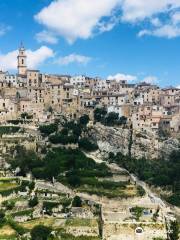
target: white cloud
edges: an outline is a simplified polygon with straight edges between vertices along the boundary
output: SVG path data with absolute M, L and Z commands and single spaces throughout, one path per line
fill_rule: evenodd
M 74 63 L 83 64 L 81 65 L 86 65 L 91 59 L 91 58 L 86 56 L 75 54 L 70 54 L 70 55 L 58 58 L 55 62 L 56 63 L 62 65 L 68 65 Z
M 136 82 L 140 81 L 137 76 L 126 74 L 118 73 L 114 75 L 110 75 L 106 78 L 109 80 L 116 80 L 117 82 L 122 80 L 133 81 L 131 82 Z M 158 82 L 158 78 L 155 76 L 148 76 L 144 77 L 141 81 L 142 82 L 151 83 L 149 84 L 154 84 Z
M 3 24 L 0 24 L 0 36 L 4 36 L 7 32 L 11 30 L 11 27 Z
M 180 89 L 180 85 L 176 87 L 178 88 L 179 89 Z
M 54 35 L 54 34 L 48 31 L 45 30 L 36 34 L 36 40 L 41 43 L 44 42 L 52 44 L 56 44 L 58 41 L 57 37 L 55 36 Z
M 167 13 L 180 7 L 180 0 L 152 0 L 148 1 L 142 0 L 125 0 L 122 2 L 122 6 L 123 14 L 122 18 L 124 21 L 131 22 L 142 21 L 148 18 L 151 19 L 153 15 L 154 16 L 160 13 Z
M 162 24 L 159 18 L 155 17 L 157 18 L 152 18 L 151 21 L 152 25 L 156 27 L 160 27 Z
M 158 80 L 159 79 L 155 76 L 148 76 L 144 78 L 143 81 L 144 82 L 152 84 L 155 84 Z
M 165 25 L 159 28 L 157 28 L 153 30 L 143 30 L 138 33 L 138 36 L 141 37 L 145 35 L 150 35 L 160 37 L 165 37 L 170 39 L 172 38 L 179 37 L 180 35 L 180 27 L 175 25 Z
M 27 55 L 27 62 L 28 68 L 35 68 L 39 66 L 39 65 L 43 63 L 49 58 L 54 56 L 53 50 L 45 46 L 41 46 L 40 48 L 34 51 L 30 50 L 30 49 L 26 51 Z M 18 50 L 14 50 L 6 54 L 0 54 L 0 68 L 3 70 L 16 70 L 17 68 L 17 60 Z
M 65 38 L 69 43 L 73 43 L 77 38 L 87 39 L 99 33 L 112 30 L 117 25 L 121 23 L 125 23 L 138 24 L 139 29 L 141 27 L 140 23 L 146 22 L 147 29 L 140 29 L 138 36 L 150 35 L 169 38 L 178 37 L 180 29 L 180 0 L 115 0 L 53 0 L 48 6 L 43 8 L 40 12 L 36 14 L 35 19 L 46 28 L 45 32 L 50 34 L 54 38 L 61 36 Z
M 108 31 L 112 29 L 116 23 L 116 18 L 114 18 L 115 9 L 122 0 L 63 0 L 59 0 L 55 1 L 52 1 L 50 5 L 42 9 L 35 17 L 38 22 L 43 25 L 52 32 L 59 36 L 62 36 L 70 43 L 74 42 L 77 38 L 86 39 L 92 37 L 95 33 L 99 32 Z M 105 22 L 104 16 L 107 18 Z M 110 25 L 108 24 L 110 20 Z
M 176 13 L 172 15 L 172 20 L 174 24 L 176 24 L 180 23 L 180 12 L 176 12 Z
M 118 73 L 114 75 L 110 75 L 106 78 L 109 80 L 114 80 L 118 81 L 123 80 L 132 81 L 136 81 L 137 79 L 137 77 L 132 75 L 128 75 L 120 73 Z

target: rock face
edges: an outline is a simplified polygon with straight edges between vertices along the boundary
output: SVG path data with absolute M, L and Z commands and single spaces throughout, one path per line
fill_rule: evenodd
M 150 133 L 143 134 L 138 132 L 133 131 L 130 129 L 118 127 L 110 127 L 104 126 L 100 124 L 96 124 L 89 130 L 88 135 L 97 143 L 102 155 L 107 156 L 108 153 L 111 152 L 115 153 L 120 152 L 127 156 L 130 152 L 132 157 L 140 158 L 145 157 L 149 159 L 154 159 L 159 157 L 163 155 L 164 156 L 168 157 L 170 153 L 174 150 L 179 150 L 179 140 L 170 138 L 169 140 L 160 141 L 154 134 Z

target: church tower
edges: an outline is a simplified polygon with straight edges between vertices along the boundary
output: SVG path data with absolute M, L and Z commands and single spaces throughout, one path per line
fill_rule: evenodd
M 21 44 L 19 49 L 19 53 L 17 58 L 18 60 L 18 74 L 21 75 L 26 75 L 27 68 L 26 64 L 26 60 L 27 56 L 26 55 L 26 51 L 22 43 Z

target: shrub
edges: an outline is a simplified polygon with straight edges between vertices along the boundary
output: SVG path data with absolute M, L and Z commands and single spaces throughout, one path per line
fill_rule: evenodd
M 6 222 L 5 215 L 4 211 L 2 210 L 0 210 L 0 226 L 1 226 Z
M 79 120 L 80 124 L 85 125 L 87 125 L 89 121 L 89 116 L 85 114 L 86 115 L 81 116 Z
M 40 132 L 45 135 L 49 135 L 57 131 L 58 127 L 58 125 L 56 124 L 51 124 L 47 125 L 41 125 L 39 128 Z
M 47 240 L 50 235 L 51 231 L 52 231 L 51 228 L 41 225 L 37 225 L 39 226 L 36 226 L 32 229 L 30 233 L 31 233 L 31 236 L 32 240 Z
M 15 201 L 9 200 L 5 201 L 1 204 L 8 210 L 12 210 L 13 209 L 15 205 Z
M 35 197 L 30 199 L 28 203 L 29 205 L 29 207 L 33 208 L 34 207 L 39 203 L 38 198 L 36 195 Z
M 75 196 L 73 200 L 72 205 L 74 207 L 82 207 L 82 201 L 80 197 L 79 196 Z
M 79 143 L 79 148 L 81 148 L 86 151 L 94 151 L 98 149 L 98 146 L 95 144 L 91 142 L 86 138 L 83 138 L 79 140 L 78 145 Z

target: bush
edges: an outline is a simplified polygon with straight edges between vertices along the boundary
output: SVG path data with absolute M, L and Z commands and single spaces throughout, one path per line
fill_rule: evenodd
M 179 225 L 177 221 L 173 222 L 175 221 L 172 221 L 170 227 L 171 233 L 169 234 L 170 240 L 178 240 L 179 238 Z
M 86 115 L 81 116 L 79 120 L 80 124 L 85 125 L 87 125 L 89 121 L 89 116 L 85 114 Z
M 11 217 L 10 219 L 8 219 L 7 223 L 20 235 L 22 235 L 26 233 L 26 229 L 25 229 L 14 221 L 13 220 Z
M 82 207 L 82 201 L 80 197 L 79 196 L 75 196 L 73 200 L 72 205 L 74 207 Z
M 79 147 L 80 148 L 86 151 L 94 151 L 98 149 L 98 146 L 95 144 L 91 142 L 86 138 L 81 138 L 83 139 L 80 139 L 78 143 Z
M 8 210 L 12 210 L 13 209 L 15 205 L 15 201 L 9 200 L 5 201 L 1 204 Z
M 58 129 L 58 125 L 56 124 L 51 124 L 47 125 L 41 125 L 39 128 L 40 132 L 45 135 L 46 135 L 46 136 L 51 134 L 57 131 Z
M 32 229 L 30 233 L 31 233 L 31 236 L 32 240 L 47 240 L 50 235 L 51 231 L 52 231 L 51 228 L 41 225 L 37 225 L 39 226 L 36 226 Z
M 60 204 L 56 202 L 44 201 L 43 203 L 43 207 L 45 210 L 47 214 L 51 215 L 52 213 L 52 209 L 58 206 Z
M 142 197 L 143 196 L 145 195 L 145 189 L 144 191 L 143 187 L 139 186 L 137 187 L 138 195 Z
M 0 210 L 0 226 L 1 226 L 6 222 L 5 215 L 4 211 L 2 210 Z
M 11 127 L 7 126 L 0 126 L 0 135 L 7 134 L 12 134 L 18 132 L 20 129 L 20 127 L 12 126 Z
M 38 198 L 36 195 L 34 198 L 30 199 L 28 203 L 29 205 L 29 207 L 33 208 L 34 207 L 39 203 Z
M 94 111 L 94 119 L 96 122 L 100 122 L 103 123 L 106 115 L 107 114 L 107 110 L 104 108 L 96 108 Z

